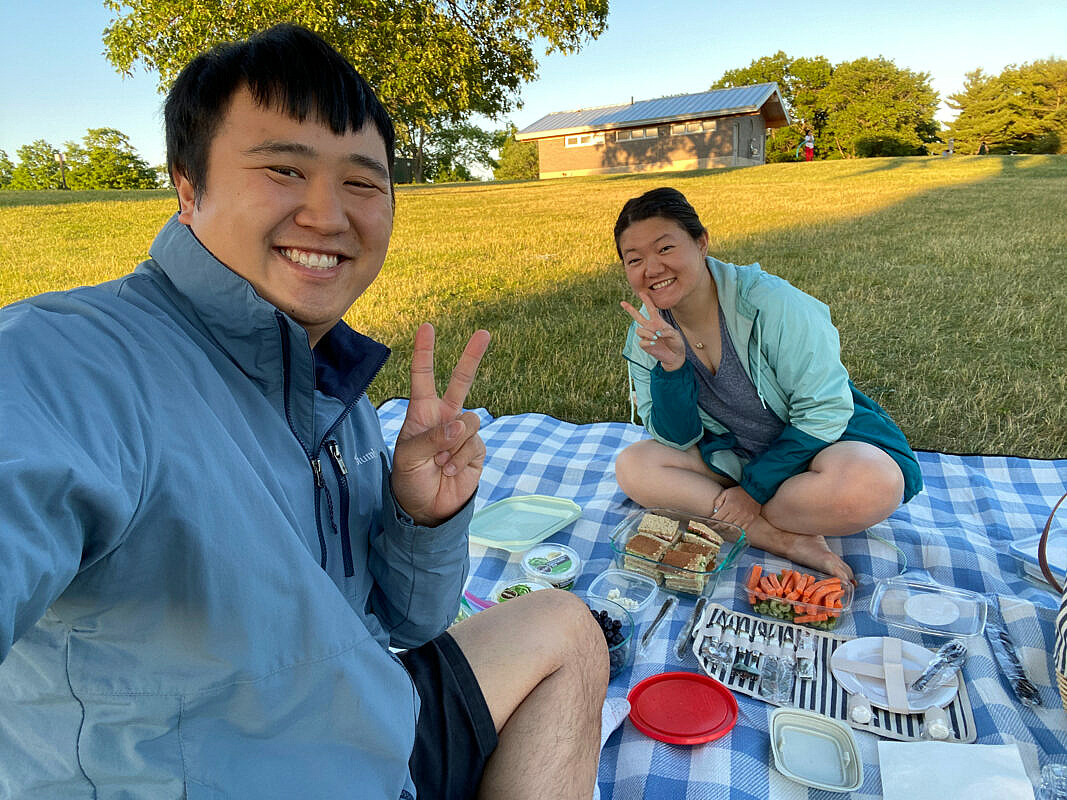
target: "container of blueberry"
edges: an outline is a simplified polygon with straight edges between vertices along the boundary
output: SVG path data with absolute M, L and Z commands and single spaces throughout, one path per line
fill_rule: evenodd
M 609 651 L 610 677 L 614 678 L 633 663 L 635 646 L 634 639 L 635 627 L 632 615 L 627 609 L 615 601 L 602 597 L 587 595 L 585 601 L 604 633 Z

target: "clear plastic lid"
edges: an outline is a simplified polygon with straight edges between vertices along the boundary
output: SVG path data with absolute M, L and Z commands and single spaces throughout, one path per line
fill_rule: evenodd
M 980 635 L 984 629 L 987 610 L 986 602 L 979 594 L 930 582 L 898 577 L 878 581 L 871 599 L 871 613 L 874 618 L 884 623 L 928 634 L 950 637 L 964 637 Z

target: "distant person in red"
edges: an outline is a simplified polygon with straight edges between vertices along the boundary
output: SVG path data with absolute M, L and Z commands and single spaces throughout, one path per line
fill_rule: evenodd
M 814 152 L 814 138 L 812 132 L 808 131 L 805 136 L 803 145 L 804 147 L 804 158 L 807 163 L 813 160 Z

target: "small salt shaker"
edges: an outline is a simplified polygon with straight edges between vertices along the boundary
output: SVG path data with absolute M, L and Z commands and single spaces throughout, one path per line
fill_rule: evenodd
M 947 713 L 943 708 L 936 706 L 931 706 L 924 714 L 920 737 L 926 740 L 943 740 L 949 738 L 951 730 Z

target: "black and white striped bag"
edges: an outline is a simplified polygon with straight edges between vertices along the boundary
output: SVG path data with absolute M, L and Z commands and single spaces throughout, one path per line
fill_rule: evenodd
M 1047 562 L 1046 548 L 1049 535 L 1056 512 L 1067 497 L 1066 492 L 1054 506 L 1042 532 L 1038 548 L 1038 558 L 1041 569 L 1046 579 L 1062 596 L 1060 608 L 1056 622 L 1056 633 L 1054 651 L 1054 665 L 1060 696 L 1066 710 L 1067 708 L 1067 594 L 1057 581 Z

